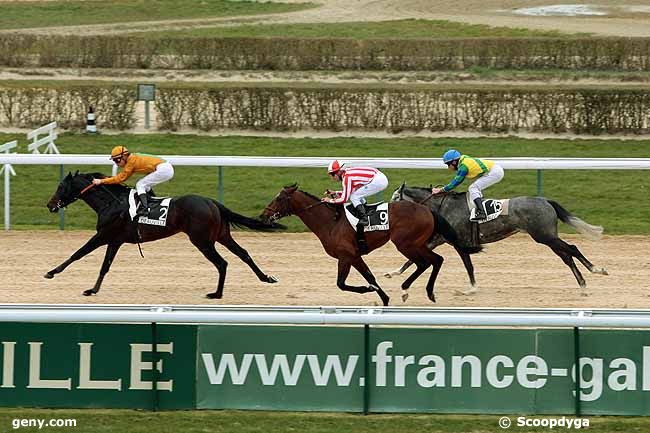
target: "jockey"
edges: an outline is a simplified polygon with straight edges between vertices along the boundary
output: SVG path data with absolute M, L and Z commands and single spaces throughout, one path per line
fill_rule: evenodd
M 323 198 L 322 201 L 335 204 L 343 204 L 349 199 L 359 215 L 359 225 L 364 226 L 369 225 L 369 219 L 364 206 L 366 202 L 365 197 L 373 195 L 386 189 L 388 185 L 388 181 L 385 175 L 377 169 L 369 167 L 345 167 L 337 160 L 333 160 L 328 167 L 328 173 L 333 180 L 337 180 L 342 182 L 342 191 L 327 191 L 325 192 L 334 198 Z
M 466 155 L 462 155 L 458 150 L 450 149 L 443 154 L 443 162 L 448 165 L 448 169 L 456 171 L 456 176 L 446 185 L 441 188 L 433 188 L 431 193 L 436 194 L 443 192 L 449 192 L 463 182 L 465 178 L 479 178 L 468 187 L 469 199 L 476 204 L 476 211 L 474 221 L 479 221 L 483 220 L 487 217 L 482 199 L 483 195 L 482 190 L 495 184 L 502 180 L 504 173 L 503 168 L 493 161 L 489 160 L 474 158 Z
M 147 174 L 143 178 L 136 182 L 136 189 L 141 205 L 137 210 L 137 216 L 148 216 L 149 212 L 148 202 L 146 193 L 151 190 L 153 186 L 169 180 L 173 177 L 174 173 L 173 165 L 158 157 L 146 154 L 130 153 L 126 147 L 122 146 L 117 146 L 112 149 L 111 156 L 111 160 L 120 167 L 123 167 L 123 171 L 114 176 L 101 179 L 93 179 L 94 185 L 107 184 L 117 184 L 122 183 L 132 176 L 134 172 Z

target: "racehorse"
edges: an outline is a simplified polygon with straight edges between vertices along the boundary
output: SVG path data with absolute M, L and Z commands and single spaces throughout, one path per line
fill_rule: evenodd
M 216 291 L 206 295 L 212 299 L 222 299 L 227 263 L 215 248 L 215 242 L 222 244 L 248 265 L 262 282 L 277 283 L 278 279 L 262 272 L 249 255 L 231 236 L 230 226 L 243 227 L 260 231 L 275 231 L 285 227 L 277 224 L 268 224 L 233 212 L 220 203 L 212 199 L 195 195 L 188 195 L 172 198 L 169 207 L 166 226 L 137 224 L 130 220 L 127 203 L 130 187 L 118 184 L 93 186 L 92 179 L 106 177 L 100 173 L 81 174 L 77 171 L 73 176 L 70 172 L 59 185 L 56 191 L 47 204 L 48 209 L 54 213 L 79 199 L 85 201 L 97 214 L 96 234 L 67 260 L 44 275 L 49 280 L 75 262 L 101 246 L 108 245 L 99 276 L 93 288 L 84 291 L 82 295 L 89 296 L 98 293 L 103 280 L 111 265 L 120 247 L 125 243 L 137 243 L 148 242 L 168 237 L 180 232 L 186 233 L 190 240 L 217 269 L 219 277 Z
M 365 293 L 376 291 L 385 306 L 389 305 L 389 297 L 381 288 L 362 257 L 356 238 L 355 230 L 346 219 L 342 207 L 323 202 L 319 198 L 300 190 L 295 184 L 283 188 L 265 208 L 261 216 L 262 220 L 270 224 L 289 215 L 296 215 L 320 240 L 327 254 L 338 259 L 337 285 L 341 290 L 359 293 Z M 402 254 L 417 265 L 416 271 L 403 282 L 402 289 L 407 290 L 416 279 L 431 266 L 433 270 L 425 287 L 429 299 L 435 303 L 435 297 L 433 291 L 436 278 L 444 259 L 429 248 L 428 244 L 436 234 L 442 235 L 447 241 L 468 254 L 478 252 L 480 247 L 471 248 L 460 245 L 457 234 L 445 219 L 435 212 L 419 204 L 404 201 L 389 204 L 388 215 L 389 230 L 366 232 L 367 252 L 377 249 L 391 240 Z M 350 286 L 345 283 L 352 266 L 368 281 L 368 286 Z
M 608 275 L 606 268 L 597 268 L 573 245 L 567 243 L 558 237 L 558 219 L 567 224 L 589 239 L 594 240 L 600 239 L 603 231 L 603 227 L 591 225 L 573 215 L 556 202 L 540 197 L 516 197 L 509 200 L 508 214 L 478 225 L 469 221 L 470 212 L 467 203 L 466 193 L 447 193 L 432 195 L 431 188 L 411 187 L 402 184 L 393 194 L 391 201 L 396 202 L 403 200 L 426 204 L 446 218 L 458 233 L 461 239 L 472 239 L 478 229 L 478 243 L 483 244 L 495 242 L 506 238 L 520 231 L 527 232 L 536 242 L 546 245 L 563 260 L 573 273 L 580 287 L 584 289 L 587 284 L 572 258 L 577 258 L 591 273 Z M 468 291 L 459 293 L 470 294 L 477 292 L 473 265 L 470 256 L 459 249 L 458 251 L 469 276 L 471 286 Z M 428 245 L 432 249 L 446 242 L 442 237 L 436 235 Z M 389 277 L 403 273 L 412 263 L 407 261 L 399 270 L 384 275 Z

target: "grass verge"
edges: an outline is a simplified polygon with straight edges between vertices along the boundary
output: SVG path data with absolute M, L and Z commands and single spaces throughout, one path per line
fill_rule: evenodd
M 100 1 L 77 1 L 1 2 L 0 29 L 18 29 L 22 28 L 60 26 L 123 23 L 127 22 L 221 17 L 290 12 L 304 9 L 316 6 L 308 3 L 296 4 L 250 1 L 210 0 L 185 0 L 181 2 L 173 0 L 141 0 L 137 1 L 104 0 Z
M 62 153 L 100 154 L 107 156 L 114 145 L 126 145 L 131 151 L 165 155 L 317 156 L 346 159 L 352 157 L 440 157 L 446 149 L 453 146 L 470 155 L 492 157 L 650 157 L 650 141 L 590 140 L 529 140 L 517 138 L 445 139 L 410 138 L 379 139 L 371 138 L 331 138 L 327 139 L 255 137 L 215 137 L 164 134 L 148 135 L 106 135 L 90 136 L 66 133 L 56 142 Z M 646 181 L 647 172 L 632 170 L 547 170 L 542 173 L 543 195 L 556 200 L 576 215 L 593 224 L 604 225 L 606 234 L 650 234 L 647 216 L 650 212 L 650 203 L 642 198 L 648 197 L 650 187 Z M 318 194 L 328 188 L 333 189 L 339 185 L 329 181 L 324 168 L 224 167 L 225 206 L 245 215 L 258 215 L 283 185 L 297 182 L 307 191 Z M 48 212 L 44 205 L 57 188 L 60 168 L 56 166 L 22 166 L 15 166 L 17 176 L 12 178 L 11 215 L 13 228 L 57 229 L 59 217 Z M 219 172 L 213 167 L 179 167 L 173 180 L 155 189 L 158 195 L 200 194 L 217 198 Z M 507 197 L 537 194 L 537 174 L 536 170 L 508 170 L 503 181 L 488 190 L 488 197 Z M 385 169 L 390 183 L 382 198 L 389 199 L 392 191 L 405 181 L 410 185 L 442 184 L 451 179 L 452 173 L 441 170 Z M 66 227 L 76 229 L 93 229 L 96 215 L 82 202 L 71 205 L 66 212 Z M 110 166 L 66 166 L 65 172 L 78 169 L 85 172 L 98 171 L 110 174 Z M 0 144 L 18 138 L 20 152 L 27 152 L 24 135 L 0 134 Z M 304 231 L 304 226 L 294 216 L 285 220 L 292 231 Z M 459 189 L 464 191 L 470 182 L 465 182 Z M 132 185 L 138 177 L 134 176 L 128 183 Z M 561 225 L 560 230 L 569 231 L 567 226 Z
M 482 37 L 568 37 L 585 37 L 587 34 L 571 35 L 555 31 L 543 31 L 520 28 L 496 27 L 485 25 L 477 25 L 440 20 L 404 19 L 400 20 L 377 22 L 319 23 L 307 24 L 284 24 L 248 25 L 221 27 L 201 28 L 184 30 L 146 33 L 147 37 L 157 38 L 162 37 L 184 38 L 191 37 L 278 37 L 309 38 L 351 38 L 360 40 L 378 38 L 393 38 L 398 37 L 402 39 L 425 38 L 459 38 Z
M 53 419 L 75 419 L 77 426 L 69 428 L 50 428 L 24 427 L 17 430 L 24 433 L 35 433 L 41 431 L 62 431 L 80 433 L 110 433 L 114 432 L 145 433 L 151 432 L 164 433 L 201 433 L 214 432 L 261 433 L 284 432 L 327 433 L 392 433 L 397 432 L 420 433 L 444 433 L 467 432 L 480 433 L 506 431 L 511 432 L 549 432 L 548 427 L 517 427 L 517 416 L 510 416 L 514 426 L 504 431 L 498 425 L 500 416 L 458 415 L 373 414 L 365 416 L 357 414 L 309 413 L 248 411 L 183 411 L 154 413 L 129 410 L 68 409 L 58 410 L 36 409 L 0 409 L 0 428 L 4 431 L 12 431 L 14 420 L 29 419 L 40 419 L 46 421 Z M 592 433 L 641 432 L 650 430 L 650 419 L 646 417 L 590 417 L 588 431 Z M 546 416 L 537 419 L 550 418 Z

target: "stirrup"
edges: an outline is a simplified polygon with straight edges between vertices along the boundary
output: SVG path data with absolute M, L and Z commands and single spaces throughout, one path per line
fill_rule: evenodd
M 473 222 L 478 222 L 483 221 L 487 219 L 487 215 L 485 214 L 475 214 L 473 218 L 471 217 L 470 216 L 470 221 Z

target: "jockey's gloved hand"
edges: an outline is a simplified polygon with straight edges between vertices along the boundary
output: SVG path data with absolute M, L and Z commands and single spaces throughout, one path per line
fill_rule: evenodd
M 102 183 L 102 179 L 93 179 L 93 181 L 92 181 L 94 185 L 100 185 Z

